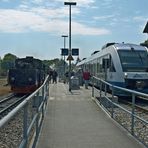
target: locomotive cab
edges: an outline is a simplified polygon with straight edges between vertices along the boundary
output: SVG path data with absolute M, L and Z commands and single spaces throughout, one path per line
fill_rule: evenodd
M 15 67 L 14 69 L 10 69 L 9 72 L 8 77 L 8 81 L 11 86 L 11 88 L 12 92 L 17 93 L 31 93 L 37 89 L 43 82 L 45 78 L 45 70 L 42 61 L 38 59 L 34 59 L 33 57 L 28 57 L 24 58 L 16 59 L 15 63 Z

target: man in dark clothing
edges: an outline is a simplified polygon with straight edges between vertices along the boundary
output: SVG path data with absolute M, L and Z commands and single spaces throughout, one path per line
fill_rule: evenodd
M 53 69 L 52 75 L 53 83 L 57 83 L 57 77 L 58 75 L 56 71 L 54 70 Z
M 51 83 L 52 77 L 52 75 L 53 71 L 51 69 L 49 72 L 49 83 Z
M 65 79 L 64 83 L 68 83 L 69 73 L 67 72 L 63 75 L 65 75 Z

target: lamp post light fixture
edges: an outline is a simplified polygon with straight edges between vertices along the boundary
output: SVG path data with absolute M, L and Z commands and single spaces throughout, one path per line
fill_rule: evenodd
M 66 47 L 66 38 L 69 36 L 67 35 L 62 35 L 61 37 L 65 38 L 64 39 L 64 50 Z M 63 77 L 65 73 L 65 54 L 64 56 L 64 72 Z
M 69 56 L 72 56 L 71 41 L 71 7 L 72 5 L 76 5 L 76 2 L 64 2 L 64 5 L 68 5 L 69 7 L 69 53 L 68 51 Z M 69 91 L 71 91 L 71 58 L 69 61 Z

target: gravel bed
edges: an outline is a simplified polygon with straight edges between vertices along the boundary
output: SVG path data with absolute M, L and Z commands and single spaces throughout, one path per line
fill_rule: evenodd
M 22 140 L 23 136 L 23 110 L 21 110 L 17 116 L 11 120 L 1 129 L 0 130 L 0 148 L 15 148 L 19 147 L 20 144 Z M 35 108 L 33 108 L 32 103 L 29 105 L 28 121 L 27 119 L 28 125 L 30 124 L 35 113 Z M 31 135 L 29 138 L 30 139 L 32 138 L 30 138 L 33 134 L 33 129 Z
M 18 116 L 13 119 L 8 123 L 1 129 L 0 130 L 0 146 L 3 148 L 17 148 L 19 145 L 22 139 L 23 127 L 22 129 L 23 125 L 22 118 L 22 114 L 21 112 Z
M 143 122 L 137 118 L 135 116 L 134 121 L 134 136 L 147 146 L 148 146 L 148 124 L 147 124 Z M 123 110 L 119 109 L 121 108 L 115 107 L 114 108 L 114 117 L 113 115 L 114 120 L 115 120 L 127 130 L 131 133 L 131 127 L 132 123 L 131 118 L 131 114 L 128 113 Z M 148 113 L 138 110 L 140 109 L 135 109 L 135 114 L 139 117 L 147 121 L 148 121 Z M 131 112 L 131 107 L 129 106 L 124 104 L 120 104 L 121 106 Z M 111 113 L 112 110 L 110 106 L 109 108 L 107 105 L 106 109 Z

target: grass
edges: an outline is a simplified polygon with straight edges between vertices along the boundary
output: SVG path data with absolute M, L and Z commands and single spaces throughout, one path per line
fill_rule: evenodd
M 0 78 L 0 96 L 1 96 L 11 93 L 11 90 L 9 85 L 7 85 L 7 78 Z

